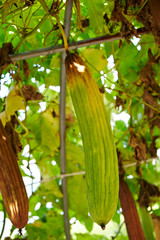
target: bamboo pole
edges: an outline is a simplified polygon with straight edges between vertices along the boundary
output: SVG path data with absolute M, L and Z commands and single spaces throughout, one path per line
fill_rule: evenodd
M 13 62 L 32 58 L 42 56 L 54 54 L 60 52 L 65 52 L 65 50 L 64 45 L 58 45 L 56 46 L 51 46 L 46 48 L 38 49 L 31 51 L 24 52 L 13 55 L 14 54 L 10 55 L 10 57 Z M 75 50 L 79 48 L 85 47 L 93 45 L 101 44 L 114 41 L 117 40 L 119 40 L 123 38 L 121 34 L 122 33 L 118 33 L 113 35 L 108 35 L 92 38 L 79 41 L 75 42 L 69 43 L 68 48 L 68 50 Z M 149 31 L 144 28 L 141 28 L 137 30 L 138 35 L 143 35 L 149 33 Z M 134 33 L 132 33 L 131 36 L 134 36 Z

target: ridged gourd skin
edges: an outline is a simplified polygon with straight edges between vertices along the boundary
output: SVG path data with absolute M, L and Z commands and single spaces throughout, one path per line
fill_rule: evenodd
M 149 0 L 149 2 L 151 13 L 155 22 L 155 23 L 160 31 L 160 1 L 158 0 Z
M 1 192 L 4 204 L 5 207 L 9 217 L 14 226 L 20 229 L 24 228 L 27 223 L 28 219 L 29 206 L 29 202 L 26 191 L 25 187 L 21 174 L 20 170 L 18 165 L 17 158 L 13 150 L 12 146 L 5 129 L 3 126 L 1 120 L 0 122 L 0 192 Z
M 128 234 L 129 238 L 129 240 L 145 240 L 145 236 L 144 233 L 140 220 L 139 216 L 134 199 L 130 190 L 127 184 L 123 178 L 124 177 L 120 177 L 120 183 L 119 196 L 122 209 L 122 212 L 124 216 L 125 221 Z
M 79 124 L 84 148 L 85 158 L 85 170 L 87 193 L 89 212 L 92 219 L 104 229 L 106 224 L 112 219 L 117 207 L 119 188 L 119 181 L 118 166 L 117 155 L 108 114 L 101 94 L 95 81 L 89 69 L 79 55 L 75 53 L 69 53 L 65 61 L 66 67 L 67 79 L 75 111 Z

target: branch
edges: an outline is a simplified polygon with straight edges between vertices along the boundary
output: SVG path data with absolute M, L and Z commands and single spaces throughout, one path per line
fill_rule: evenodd
M 80 175 L 85 175 L 85 171 L 80 171 L 82 172 L 65 173 L 63 175 L 63 173 L 50 178 L 43 179 L 40 181 L 32 183 L 35 184 L 43 183 L 57 179 L 63 179 L 69 177 Z M 151 158 L 140 162 L 140 165 L 143 164 L 150 162 L 154 160 L 158 160 L 156 161 L 160 160 L 159 158 Z M 134 163 L 131 163 L 123 165 L 124 168 L 128 168 L 131 167 L 136 166 L 137 162 L 132 162 Z M 32 184 L 28 184 L 25 186 L 29 186 Z
M 52 46 L 45 48 L 35 50 L 26 52 L 24 52 L 14 55 L 10 55 L 10 57 L 13 62 L 16 61 L 23 60 L 35 57 L 54 54 L 60 52 L 65 52 L 65 50 L 64 45 L 59 45 L 55 46 Z M 87 39 L 75 42 L 70 43 L 68 47 L 68 50 L 74 50 L 78 48 L 86 47 L 87 46 L 100 44 L 122 39 L 122 37 L 121 33 L 118 33 L 114 35 L 107 35 L 89 39 Z M 139 35 L 143 35 L 149 33 L 149 32 L 147 29 L 141 28 L 137 30 L 137 32 Z M 132 33 L 131 36 L 134 36 L 134 33 Z

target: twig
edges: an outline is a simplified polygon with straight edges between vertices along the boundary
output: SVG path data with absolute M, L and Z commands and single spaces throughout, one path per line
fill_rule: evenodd
M 154 160 L 159 160 L 159 158 L 149 158 L 151 159 L 144 160 L 140 162 L 140 165 L 146 163 L 150 162 Z M 133 167 L 131 166 L 136 166 L 137 164 L 137 162 L 133 162 L 133 163 L 123 165 L 124 168 Z
M 44 179 L 43 179 L 39 182 L 36 183 L 44 183 L 49 181 L 54 180 L 59 178 L 63 180 L 63 179 L 67 177 L 71 177 L 79 175 L 85 175 L 85 171 L 81 171 L 81 172 L 67 173 L 62 174 L 58 175 L 55 176 L 50 178 Z
M 121 223 L 117 232 L 116 235 L 111 237 L 112 239 L 112 240 L 116 239 L 120 232 L 122 227 L 125 222 L 125 221 Z
M 64 52 L 62 53 L 61 62 L 61 70 L 60 85 L 61 89 L 60 94 L 60 120 L 59 118 L 60 124 L 60 154 L 61 170 L 61 174 L 65 174 L 66 172 L 66 151 L 65 138 L 66 132 L 65 119 L 65 112 L 66 106 L 65 108 L 66 102 L 66 76 L 65 61 L 66 53 Z M 62 182 L 63 201 L 64 219 L 66 239 L 67 240 L 71 240 L 70 231 L 69 219 L 68 210 L 67 188 L 67 179 L 63 177 Z M 72 11 L 73 0 L 71 0 L 67 2 L 65 10 L 64 30 L 63 35 L 65 42 L 65 48 L 68 48 L 67 40 L 69 39 L 70 31 L 70 25 L 71 21 Z M 57 20 L 58 22 L 58 18 L 56 18 Z M 59 24 L 60 26 L 60 21 Z
M 112 89 L 108 87 L 105 87 L 105 89 L 109 89 L 113 91 L 120 91 L 126 94 L 127 97 L 132 98 L 133 98 L 142 104 L 146 105 L 147 106 L 155 111 L 159 113 L 160 111 L 160 109 L 158 109 L 144 101 L 140 98 L 134 95 L 131 94 L 133 93 L 128 93 L 126 90 L 126 89 L 121 88 L 117 87 L 119 88 L 114 88 Z M 158 116 L 158 115 L 154 117 L 155 118 L 159 117 Z M 148 120 L 151 121 L 152 121 L 152 119 Z
M 121 139 L 122 141 L 124 137 L 128 134 L 129 130 L 129 127 L 124 133 L 121 138 L 120 137 L 116 143 L 117 146 L 121 141 Z
M 38 0 L 43 8 L 46 12 L 47 13 L 49 13 L 49 10 L 47 5 L 45 1 L 43 0 Z
M 60 52 L 65 52 L 65 50 L 64 45 L 56 45 L 58 46 L 53 46 L 45 48 L 35 50 L 26 52 L 24 52 L 14 55 L 10 55 L 10 57 L 13 62 L 16 61 L 28 59 L 35 57 L 41 56 L 54 54 Z M 74 50 L 78 48 L 86 47 L 87 46 L 100 44 L 122 39 L 121 33 L 118 33 L 114 35 L 107 35 L 89 39 L 81 40 L 82 41 L 73 42 L 68 45 L 68 50 Z M 137 30 L 137 32 L 139 35 L 143 35 L 149 33 L 149 31 L 143 28 L 141 28 Z M 134 36 L 134 33 L 132 33 L 132 36 Z
M 46 13 L 39 23 L 38 23 L 36 27 L 28 33 L 27 33 L 24 35 L 23 35 L 18 44 L 15 48 L 14 51 L 18 50 L 20 46 L 26 38 L 30 36 L 36 32 L 39 27 L 40 29 L 40 27 L 46 20 L 49 15 L 49 14 Z
M 82 172 L 65 173 L 60 174 L 50 178 L 43 179 L 40 181 L 32 183 L 34 184 L 38 184 L 43 183 L 54 180 L 59 179 L 64 179 L 68 177 L 71 177 L 81 175 L 85 175 L 85 171 L 80 171 Z M 140 162 L 140 165 L 143 164 L 150 162 L 154 160 L 159 160 L 159 158 L 151 158 Z M 133 163 L 123 165 L 124 168 L 128 168 L 131 167 L 136 166 L 137 162 L 133 162 Z M 29 184 L 25 186 L 29 186 L 32 184 Z

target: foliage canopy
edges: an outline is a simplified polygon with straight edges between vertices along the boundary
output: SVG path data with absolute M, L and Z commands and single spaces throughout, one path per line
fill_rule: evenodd
M 112 123 L 120 166 L 120 173 L 125 174 L 125 179 L 138 206 L 146 206 L 154 218 L 154 224 L 159 224 L 160 210 L 159 192 L 158 188 L 160 184 L 160 165 L 158 157 L 158 150 L 160 146 L 160 110 L 159 106 L 160 96 L 160 70 L 159 65 L 160 47 L 159 26 L 151 10 L 150 1 L 144 0 L 135 1 L 131 0 L 106 0 L 74 0 L 72 13 L 69 42 L 74 46 L 79 41 L 87 41 L 93 37 L 93 45 L 78 48 L 77 51 L 88 65 L 103 96 Z M 19 165 L 25 181 L 30 203 L 29 222 L 26 227 L 23 238 L 30 240 L 45 239 L 59 240 L 66 239 L 65 235 L 63 205 L 62 181 L 61 176 L 59 121 L 60 113 L 59 108 L 61 65 L 61 53 L 41 55 L 41 49 L 38 56 L 25 59 L 22 53 L 50 47 L 57 49 L 63 43 L 62 30 L 60 26 L 64 27 L 65 1 L 21 0 L 0 0 L 0 7 L 0 68 L 1 80 L 0 103 L 0 118 L 5 125 L 10 120 L 21 141 L 14 139 L 18 149 Z M 103 232 L 95 226 L 89 216 L 86 196 L 84 171 L 85 171 L 83 147 L 78 124 L 72 103 L 69 90 L 67 85 L 66 98 L 66 108 L 65 126 L 66 132 L 66 172 L 69 176 L 67 177 L 68 205 L 71 233 L 72 239 L 104 239 L 128 239 L 120 204 L 119 203 L 114 217 Z M 9 239 L 21 239 L 12 225 Z M 111 40 L 97 45 L 97 38 L 105 35 Z M 22 60 L 10 62 L 17 53 L 21 53 Z M 0 209 L 4 214 L 4 219 L 7 217 L 2 203 Z M 144 225 L 144 233 L 150 226 Z M 114 40 L 114 36 L 119 36 L 119 40 Z M 2 226 L 1 239 L 4 230 Z

